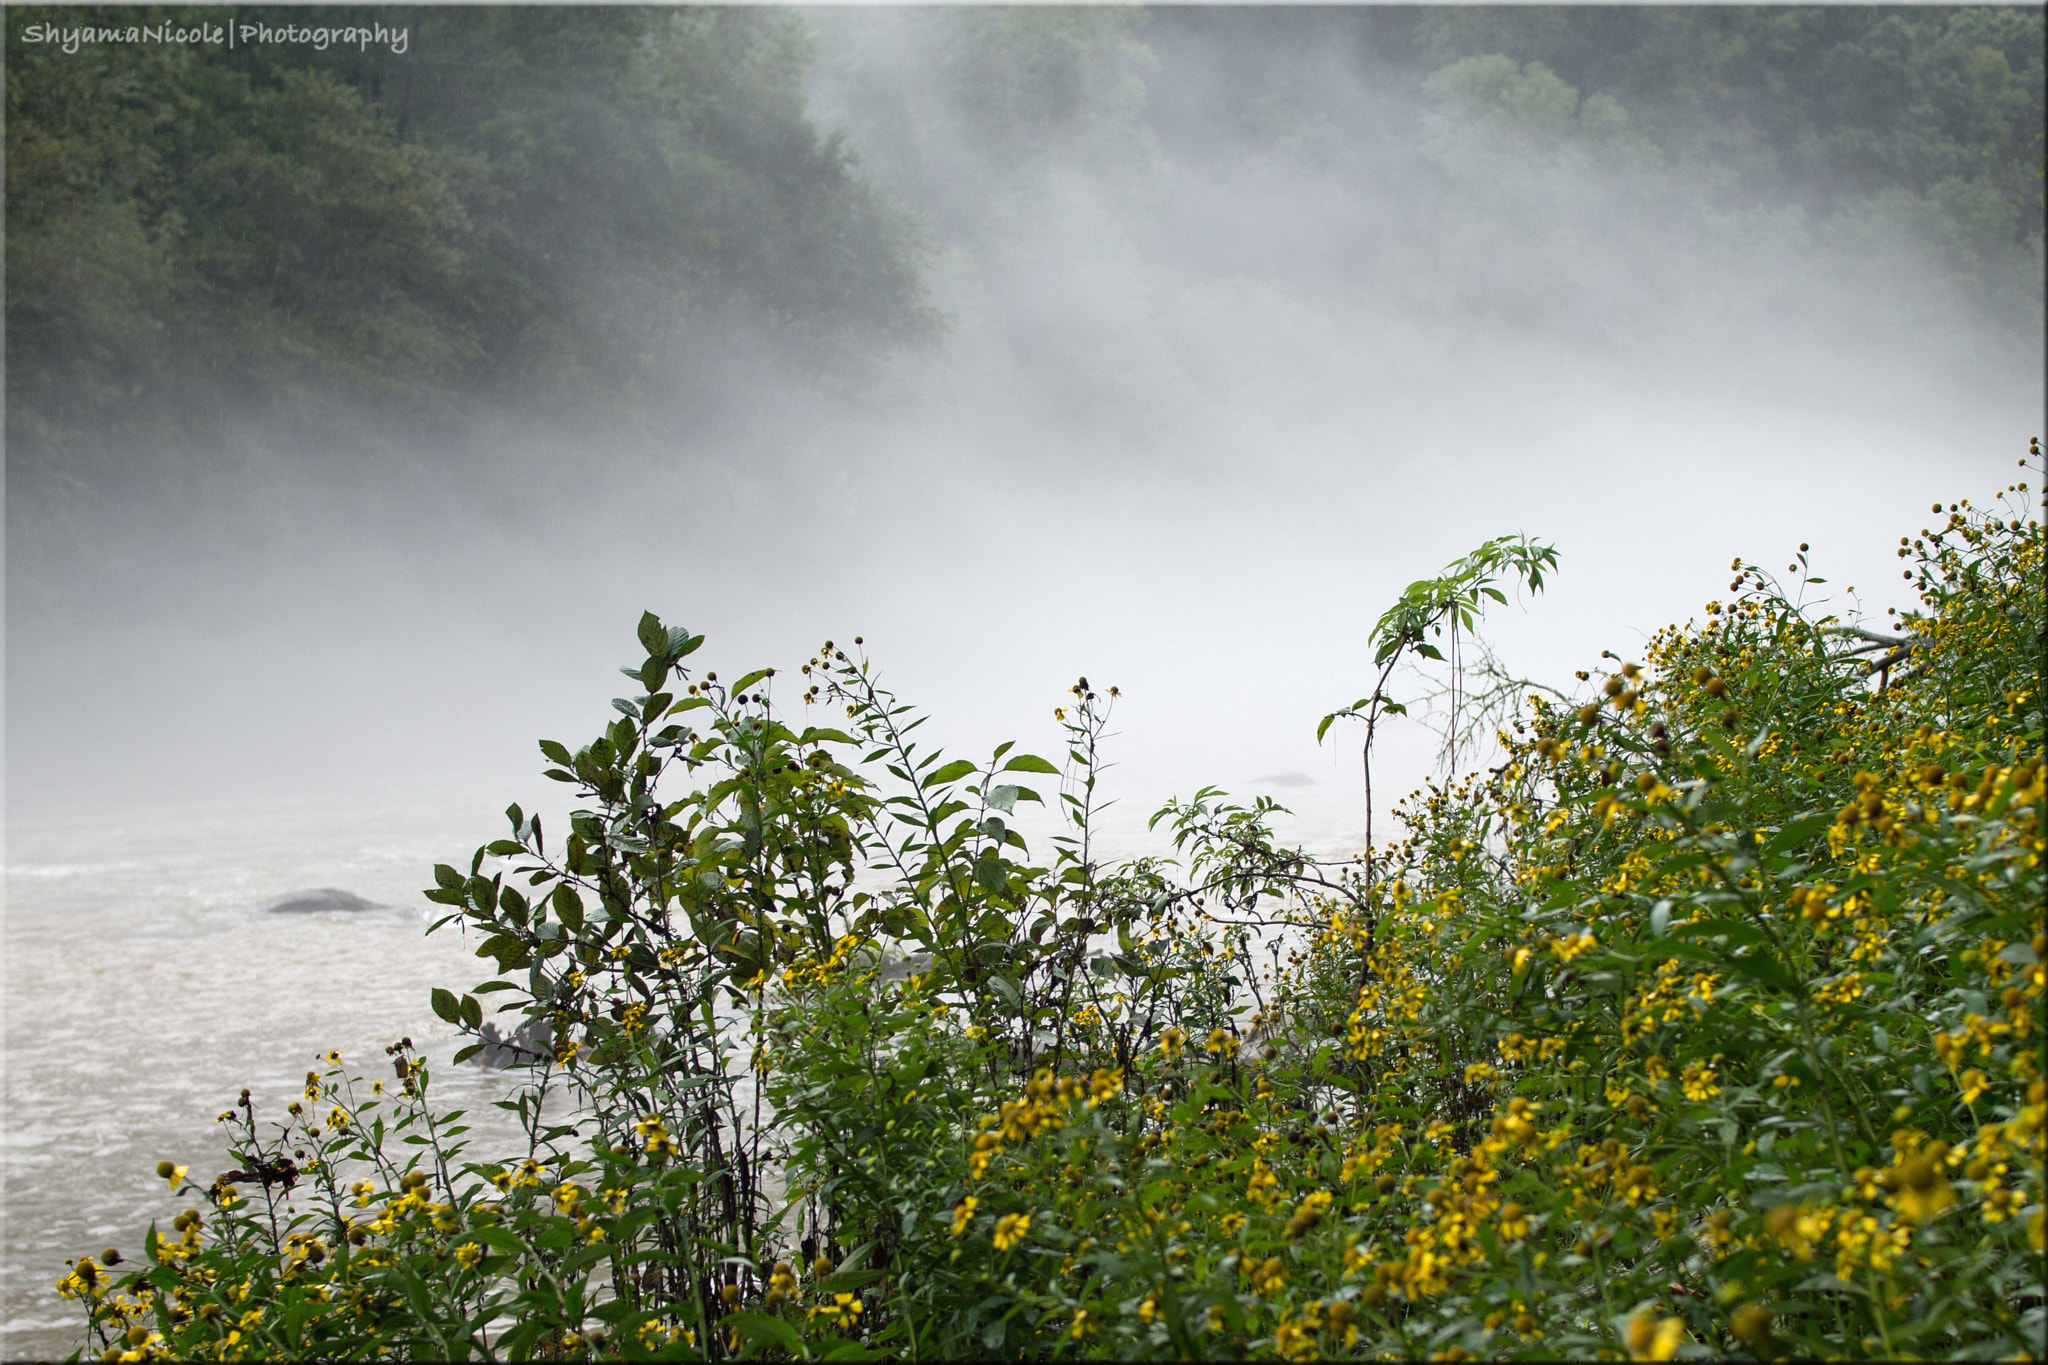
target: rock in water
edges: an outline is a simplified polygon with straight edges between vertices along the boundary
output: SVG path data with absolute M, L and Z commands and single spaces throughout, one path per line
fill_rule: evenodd
M 343 890 L 332 888 L 317 888 L 292 893 L 265 907 L 268 913 L 309 913 L 327 911 L 355 912 L 379 908 L 376 904 Z
M 510 1035 L 502 1035 L 493 1022 L 484 1022 L 478 1034 L 482 1047 L 474 1057 L 479 1066 L 486 1070 L 533 1064 L 544 1060 L 554 1052 L 551 1028 L 545 1020 L 527 1019 Z M 579 1049 L 579 1053 L 587 1053 L 587 1049 Z

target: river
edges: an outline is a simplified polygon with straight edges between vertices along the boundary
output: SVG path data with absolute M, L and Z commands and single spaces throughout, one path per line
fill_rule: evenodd
M 507 1074 L 446 1066 L 458 1040 L 427 1006 L 431 986 L 472 987 L 487 971 L 455 926 L 424 936 L 433 909 L 421 894 L 437 861 L 455 862 L 503 829 L 494 781 L 334 797 L 53 811 L 25 808 L 17 791 L 6 834 L 4 1109 L 0 1129 L 0 1353 L 9 1358 L 63 1356 L 81 1343 L 81 1314 L 54 1291 L 65 1259 L 111 1246 L 138 1257 L 144 1228 L 181 1210 L 153 1169 L 167 1158 L 203 1177 L 225 1154 L 214 1117 L 249 1086 L 262 1114 L 279 1115 L 326 1050 L 381 1073 L 384 1047 L 407 1035 L 436 1063 L 436 1109 L 469 1109 L 475 1150 L 510 1150 L 517 1128 L 489 1105 L 517 1083 Z M 1356 794 L 1291 773 L 1247 790 L 1270 792 L 1303 813 L 1287 833 L 1317 849 L 1343 848 Z M 1111 807 L 1098 848 L 1107 859 L 1166 850 L 1166 840 L 1144 829 L 1151 794 Z M 296 892 L 331 886 L 374 904 L 368 909 L 281 913 L 266 908 Z M 1047 846 L 1026 814 L 1036 855 L 1049 856 Z M 526 796 L 542 782 L 512 785 Z
M 65 1258 L 112 1245 L 135 1258 L 149 1220 L 168 1221 L 182 1206 L 153 1171 L 166 1158 L 200 1173 L 226 1168 L 214 1117 L 248 1085 L 262 1114 L 279 1115 L 321 1053 L 338 1047 L 349 1061 L 382 1070 L 382 1048 L 405 1035 L 445 1062 L 454 1036 L 427 1008 L 429 986 L 474 984 L 484 970 L 454 928 L 424 938 L 431 867 L 494 835 L 484 805 L 415 795 L 54 813 L 24 810 L 17 791 L 6 846 L 4 1113 L 0 1127 L 0 1352 L 9 1358 L 61 1356 L 80 1343 L 81 1315 L 53 1292 Z M 435 1089 L 442 1103 L 480 1110 L 479 1140 L 503 1125 L 487 1103 L 511 1085 L 505 1074 L 441 1067 Z M 279 914 L 263 908 L 296 890 L 341 887 L 378 908 Z

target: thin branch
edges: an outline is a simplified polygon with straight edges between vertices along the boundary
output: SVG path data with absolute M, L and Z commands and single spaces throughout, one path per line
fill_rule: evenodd
M 1824 632 L 1850 636 L 1878 644 L 1896 646 L 1918 641 L 1924 641 L 1925 637 L 1917 632 L 1904 636 L 1887 635 L 1858 626 L 1835 624 L 1821 627 Z

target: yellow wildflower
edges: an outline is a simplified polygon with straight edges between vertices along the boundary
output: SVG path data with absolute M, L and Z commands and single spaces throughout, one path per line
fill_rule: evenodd
M 1623 1329 L 1623 1340 L 1631 1361 L 1668 1361 L 1673 1359 L 1684 1336 L 1683 1322 L 1677 1317 L 1669 1317 L 1658 1321 L 1646 1306 L 1631 1316 Z
M 1031 1220 L 1029 1215 L 1007 1214 L 998 1220 L 992 1236 L 994 1246 L 997 1251 L 1007 1251 L 1024 1239 L 1029 1231 Z

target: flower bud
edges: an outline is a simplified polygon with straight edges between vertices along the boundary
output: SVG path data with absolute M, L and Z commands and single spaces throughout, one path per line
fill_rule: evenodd
M 1732 1333 L 1742 1342 L 1760 1354 L 1768 1343 L 1771 1334 L 1772 1316 L 1762 1305 L 1752 1302 L 1743 1304 L 1732 1316 L 1730 1324 Z

